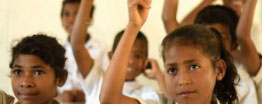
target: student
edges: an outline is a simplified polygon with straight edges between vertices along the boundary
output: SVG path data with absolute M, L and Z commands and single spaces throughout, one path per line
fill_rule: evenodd
M 66 51 L 66 55 L 68 59 L 66 66 L 69 72 L 68 80 L 63 88 L 60 89 L 61 96 L 58 98 L 64 102 L 85 102 L 92 91 L 93 84 L 97 83 L 97 82 L 103 73 L 103 69 L 105 69 L 108 60 L 106 52 L 104 47 L 98 41 L 94 40 L 91 36 L 87 31 L 87 27 L 92 24 L 94 7 L 93 4 L 93 0 L 64 0 L 62 7 L 61 17 L 63 25 L 68 34 L 68 40 L 65 45 Z M 78 40 L 73 42 L 72 37 L 76 35 L 76 38 L 80 35 L 80 39 L 75 39 Z M 80 5 L 88 5 L 88 7 L 82 6 Z M 80 25 L 74 22 L 80 22 Z M 82 61 L 86 59 L 88 61 Z M 89 8 L 87 9 L 84 8 Z M 83 63 L 85 64 L 80 64 Z
M 240 86 L 237 86 L 240 102 L 242 104 L 246 104 L 253 103 L 251 104 L 261 103 L 261 99 L 259 102 L 256 98 L 260 99 L 262 95 L 261 92 L 261 85 L 262 81 L 261 74 L 262 73 L 261 68 L 261 60 L 258 55 L 254 44 L 251 39 L 251 27 L 253 19 L 255 7 L 258 0 L 247 0 L 244 7 L 240 17 L 240 19 L 236 13 L 236 12 L 231 9 L 224 6 L 209 6 L 201 10 L 195 17 L 194 24 L 203 24 L 209 27 L 216 28 L 221 34 L 223 38 L 223 41 L 227 50 L 232 54 L 234 61 L 235 65 L 237 66 L 238 72 L 240 75 Z M 172 31 L 172 27 L 168 29 L 166 26 L 167 33 L 168 32 Z M 174 22 L 169 24 L 175 24 Z M 168 12 L 164 12 L 163 15 L 166 13 Z M 176 4 L 172 6 L 177 6 Z M 174 17 L 174 21 L 176 21 L 175 19 Z
M 157 104 L 161 102 L 157 93 L 148 89 L 146 89 L 142 86 L 134 89 L 134 90 L 128 93 L 132 94 L 130 95 L 126 93 L 126 82 L 135 80 L 135 77 L 139 75 L 147 65 L 145 63 L 147 56 L 147 43 L 144 36 L 139 31 L 141 27 L 144 23 L 147 18 L 151 2 L 151 0 L 128 0 L 129 22 L 124 32 L 121 32 L 116 36 L 111 56 L 112 56 L 111 61 L 107 70 L 105 74 L 101 90 L 100 96 L 100 100 L 101 104 Z M 151 61 L 151 66 L 154 67 L 156 63 Z
M 235 83 L 237 76 L 238 78 L 237 72 L 230 55 L 226 50 L 219 34 L 215 29 L 207 29 L 206 27 L 199 25 L 190 25 L 179 28 L 165 37 L 162 43 L 162 55 L 164 60 L 165 72 L 165 77 L 167 89 L 168 94 L 172 100 L 171 102 L 176 102 L 179 104 L 231 104 L 237 102 L 237 93 L 235 87 Z
M 0 91 L 0 104 L 13 104 L 14 102 L 14 98 L 11 96 L 7 94 L 3 91 Z
M 33 36 L 29 36 L 25 37 L 14 46 L 12 47 L 11 52 L 11 60 L 10 64 L 11 72 L 11 81 L 14 94 L 18 100 L 18 104 L 59 104 L 54 98 L 57 94 L 57 86 L 62 87 L 66 79 L 67 75 L 67 71 L 64 69 L 66 60 L 65 55 L 65 49 L 59 44 L 55 38 L 47 36 L 44 34 L 34 34 Z

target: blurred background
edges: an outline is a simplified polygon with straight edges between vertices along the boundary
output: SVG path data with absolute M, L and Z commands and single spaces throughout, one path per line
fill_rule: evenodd
M 25 36 L 40 32 L 46 33 L 51 36 L 57 37 L 57 38 L 61 43 L 66 40 L 67 35 L 62 26 L 60 15 L 61 10 L 62 0 L 0 0 L 0 89 L 3 90 L 12 95 L 12 90 L 9 76 L 10 70 L 9 66 L 10 58 L 10 49 L 13 43 Z M 95 0 L 95 6 L 94 23 L 90 29 L 90 32 L 93 38 L 95 38 L 101 42 L 110 50 L 113 42 L 114 37 L 120 30 L 124 29 L 127 23 L 128 18 L 127 11 L 127 5 L 126 0 Z M 161 16 L 164 0 L 153 0 L 152 5 L 148 19 L 142 30 L 146 35 L 149 41 L 149 57 L 157 59 L 160 65 L 163 70 L 163 64 L 162 60 L 160 56 L 160 51 L 159 47 L 163 38 L 166 34 L 165 35 L 164 27 L 162 21 Z M 178 13 L 178 19 L 180 22 L 182 18 L 192 10 L 195 6 L 199 4 L 202 0 L 180 0 L 179 4 Z M 261 0 L 257 0 L 259 1 L 257 7 L 254 22 L 261 25 L 262 23 L 262 10 L 261 6 L 262 4 Z M 253 39 L 257 48 L 260 53 L 262 52 L 262 34 L 257 35 L 252 35 L 252 39 Z M 147 85 L 152 85 L 156 87 L 156 82 L 144 78 L 142 74 L 139 78 L 139 81 Z M 223 1 L 218 0 L 213 4 L 221 4 Z M 262 31 L 262 27 L 260 27 Z

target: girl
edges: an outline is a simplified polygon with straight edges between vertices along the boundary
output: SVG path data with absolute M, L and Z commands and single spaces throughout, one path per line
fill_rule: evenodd
M 35 34 L 37 35 L 29 36 L 24 38 L 13 47 L 11 51 L 12 55 L 10 64 L 11 72 L 11 78 L 12 86 L 14 94 L 18 100 L 18 104 L 59 104 L 54 98 L 57 94 L 57 87 L 63 86 L 67 76 L 67 72 L 64 68 L 66 59 L 65 56 L 65 49 L 58 43 L 56 39 L 45 35 L 46 34 Z
M 237 73 L 231 57 L 224 47 L 223 43 L 220 37 L 219 33 L 212 29 L 212 31 L 203 26 L 199 25 L 190 25 L 188 26 L 182 27 L 176 30 L 165 37 L 162 43 L 162 53 L 164 61 L 165 67 L 165 77 L 168 95 L 169 95 L 173 102 L 176 102 L 180 104 L 219 104 L 217 103 L 226 104 L 231 104 L 237 101 L 237 95 L 235 87 L 235 80 L 237 77 Z

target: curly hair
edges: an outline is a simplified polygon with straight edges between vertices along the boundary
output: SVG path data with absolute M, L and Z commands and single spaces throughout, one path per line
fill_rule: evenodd
M 14 46 L 11 49 L 11 61 L 9 65 L 10 68 L 13 68 L 14 61 L 19 55 L 24 54 L 34 55 L 37 56 L 43 61 L 54 69 L 56 78 L 60 78 L 63 77 L 63 73 L 67 70 L 63 69 L 65 68 L 65 63 L 66 59 L 65 54 L 65 50 L 62 45 L 59 44 L 55 38 L 48 36 L 45 34 L 40 33 L 36 34 L 33 34 L 35 35 L 25 37 L 21 40 Z
M 225 6 L 215 5 L 211 5 L 213 6 L 209 6 L 201 10 L 196 17 L 194 21 L 195 24 L 200 24 L 207 25 L 214 24 L 216 23 L 221 24 L 227 28 L 228 28 L 229 31 L 231 36 L 231 44 L 236 42 L 236 30 L 239 18 L 235 11 L 230 8 L 229 8 Z
M 179 28 L 171 33 L 167 36 L 166 36 L 162 42 L 162 56 L 165 62 L 165 57 L 168 51 L 174 44 L 189 45 L 197 47 L 201 49 L 204 53 L 204 54 L 208 56 L 211 61 L 213 67 L 216 67 L 216 60 L 221 59 L 225 61 L 227 68 L 226 67 L 226 72 L 224 78 L 220 81 L 216 81 L 216 82 L 213 94 L 221 103 L 222 104 L 231 104 L 236 101 L 238 101 L 237 93 L 235 87 L 235 86 L 238 82 L 238 76 L 236 68 L 233 63 L 231 55 L 227 52 L 224 46 L 220 35 L 219 32 L 214 29 L 208 29 L 207 27 L 200 25 L 190 25 Z

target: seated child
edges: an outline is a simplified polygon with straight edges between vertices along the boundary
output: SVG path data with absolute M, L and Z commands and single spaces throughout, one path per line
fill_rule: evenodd
M 171 100 L 168 104 L 175 102 L 179 104 L 230 104 L 237 103 L 237 94 L 235 86 L 235 82 L 238 76 L 237 71 L 233 63 L 232 58 L 225 48 L 222 41 L 219 33 L 214 29 L 209 29 L 203 26 L 199 25 L 190 25 L 179 28 L 173 32 L 166 36 L 162 42 L 162 55 L 164 60 L 165 72 L 164 77 L 165 75 L 166 86 L 168 94 Z
M 93 0 L 64 0 L 62 6 L 61 17 L 64 28 L 68 34 L 68 40 L 65 45 L 66 55 L 68 59 L 66 63 L 66 67 L 69 73 L 67 81 L 65 84 L 66 85 L 59 90 L 60 94 L 58 98 L 60 100 L 63 102 L 86 102 L 88 96 L 93 96 L 93 86 L 99 79 L 103 73 L 103 69 L 105 69 L 108 60 L 107 55 L 104 48 L 98 41 L 94 40 L 91 36 L 87 31 L 88 26 L 90 26 L 93 18 L 94 7 L 93 4 Z M 81 38 L 77 39 L 76 43 L 72 43 L 73 39 L 72 39 L 74 35 L 78 35 L 75 37 L 81 36 Z M 75 20 L 82 22 L 79 24 L 75 23 Z M 86 7 L 80 5 L 88 5 Z M 88 61 L 81 61 L 86 59 Z M 82 62 L 85 64 L 78 64 Z M 83 8 L 89 8 L 87 10 Z M 77 15 L 81 15 L 78 18 Z M 75 25 L 78 28 L 74 28 Z M 80 56 L 78 53 L 80 52 Z
M 101 104 L 156 104 L 160 103 L 159 96 L 155 91 L 150 88 L 144 87 L 138 84 L 135 80 L 136 76 L 143 72 L 147 65 L 146 63 L 148 52 L 147 54 L 148 49 L 148 45 L 147 41 L 145 37 L 139 30 L 147 17 L 147 16 L 151 2 L 151 0 L 144 0 L 141 2 L 138 0 L 128 0 L 129 18 L 129 22 L 126 29 L 118 34 L 115 39 L 114 45 L 113 46 L 112 53 L 110 53 L 111 61 L 109 66 L 105 74 L 101 90 L 100 96 L 100 100 Z M 152 67 L 157 66 L 155 61 L 149 61 Z
M 57 86 L 62 87 L 66 79 L 67 75 L 67 71 L 64 69 L 66 60 L 65 55 L 65 50 L 62 45 L 59 44 L 55 38 L 48 36 L 44 34 L 34 34 L 33 36 L 29 36 L 25 37 L 14 46 L 12 47 L 11 52 L 11 60 L 10 64 L 11 72 L 11 79 L 12 87 L 14 94 L 18 100 L 18 104 L 58 104 L 58 102 L 53 98 L 57 96 Z

